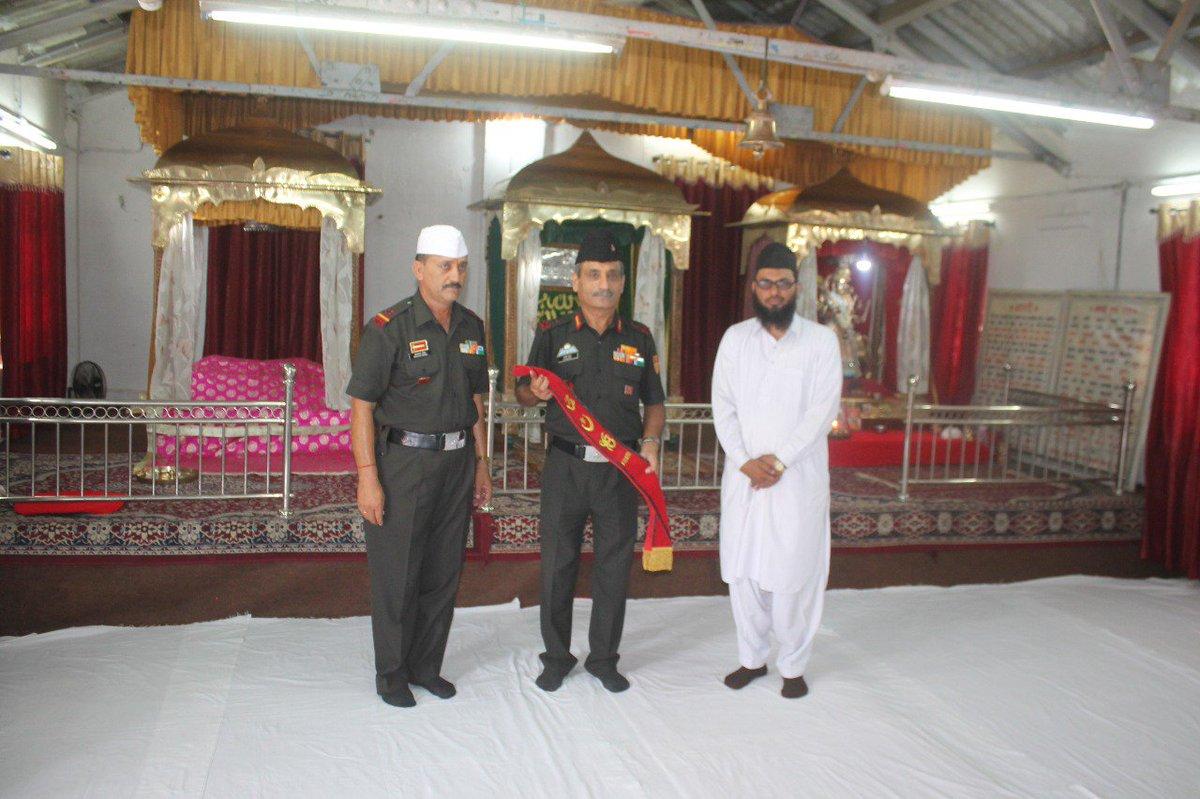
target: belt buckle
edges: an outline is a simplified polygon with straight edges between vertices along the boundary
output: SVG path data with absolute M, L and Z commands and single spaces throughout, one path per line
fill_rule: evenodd
M 445 437 L 444 450 L 448 451 L 461 449 L 465 446 L 466 440 L 466 434 L 460 431 L 453 434 L 447 434 Z
M 585 446 L 583 460 L 590 463 L 607 463 L 608 461 L 606 457 L 596 448 L 592 446 Z

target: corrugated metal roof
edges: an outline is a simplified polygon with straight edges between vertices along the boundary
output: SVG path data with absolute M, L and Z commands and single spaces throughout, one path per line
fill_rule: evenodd
M 1089 0 L 959 0 L 928 3 L 929 12 L 895 29 L 898 37 L 925 58 L 1035 77 L 1049 76 L 1061 81 L 1082 85 L 1096 82 L 1096 64 L 1109 47 Z M 854 29 L 819 0 L 706 0 L 707 7 L 716 20 L 790 23 L 823 42 L 866 49 L 872 46 L 867 35 Z M 912 0 L 847 0 L 870 17 L 886 21 L 889 9 L 912 8 Z M 1114 11 L 1119 28 L 1133 40 L 1135 48 L 1153 53 L 1153 45 L 1129 19 Z M 644 6 L 695 18 L 689 0 L 648 0 Z M 1141 0 L 1169 25 L 1179 8 L 1179 0 Z M 1192 34 L 1200 34 L 1200 15 L 1192 25 Z
M 31 35 L 30 39 L 5 54 L 5 59 L 33 66 L 54 66 L 74 68 L 91 68 L 108 67 L 119 61 L 123 65 L 126 40 L 122 35 L 128 28 L 128 11 L 38 38 Z M 92 0 L 0 0 L 0 31 L 16 31 L 75 12 L 88 10 Z

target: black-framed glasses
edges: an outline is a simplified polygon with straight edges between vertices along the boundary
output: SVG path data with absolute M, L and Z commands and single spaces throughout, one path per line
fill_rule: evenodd
M 797 281 L 791 278 L 785 278 L 776 280 L 772 280 L 764 278 L 754 279 L 755 286 L 762 291 L 768 291 L 773 287 L 777 288 L 782 291 L 787 291 L 791 289 L 796 285 Z

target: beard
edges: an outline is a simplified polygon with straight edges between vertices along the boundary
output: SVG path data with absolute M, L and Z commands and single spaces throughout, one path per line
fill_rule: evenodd
M 791 300 L 776 308 L 772 309 L 763 304 L 755 296 L 752 297 L 754 310 L 759 321 L 765 327 L 786 330 L 790 325 L 795 313 L 797 297 L 793 296 Z

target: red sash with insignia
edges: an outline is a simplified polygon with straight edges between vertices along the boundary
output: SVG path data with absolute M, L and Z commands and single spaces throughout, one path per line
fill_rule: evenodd
M 643 549 L 643 568 L 647 571 L 670 571 L 672 567 L 672 550 L 665 498 L 657 475 L 647 473 L 648 462 L 637 453 L 626 447 L 604 428 L 576 397 L 564 381 L 552 372 L 537 367 L 516 366 L 513 373 L 517 378 L 528 376 L 545 376 L 554 398 L 577 431 L 632 483 L 650 509 Z

